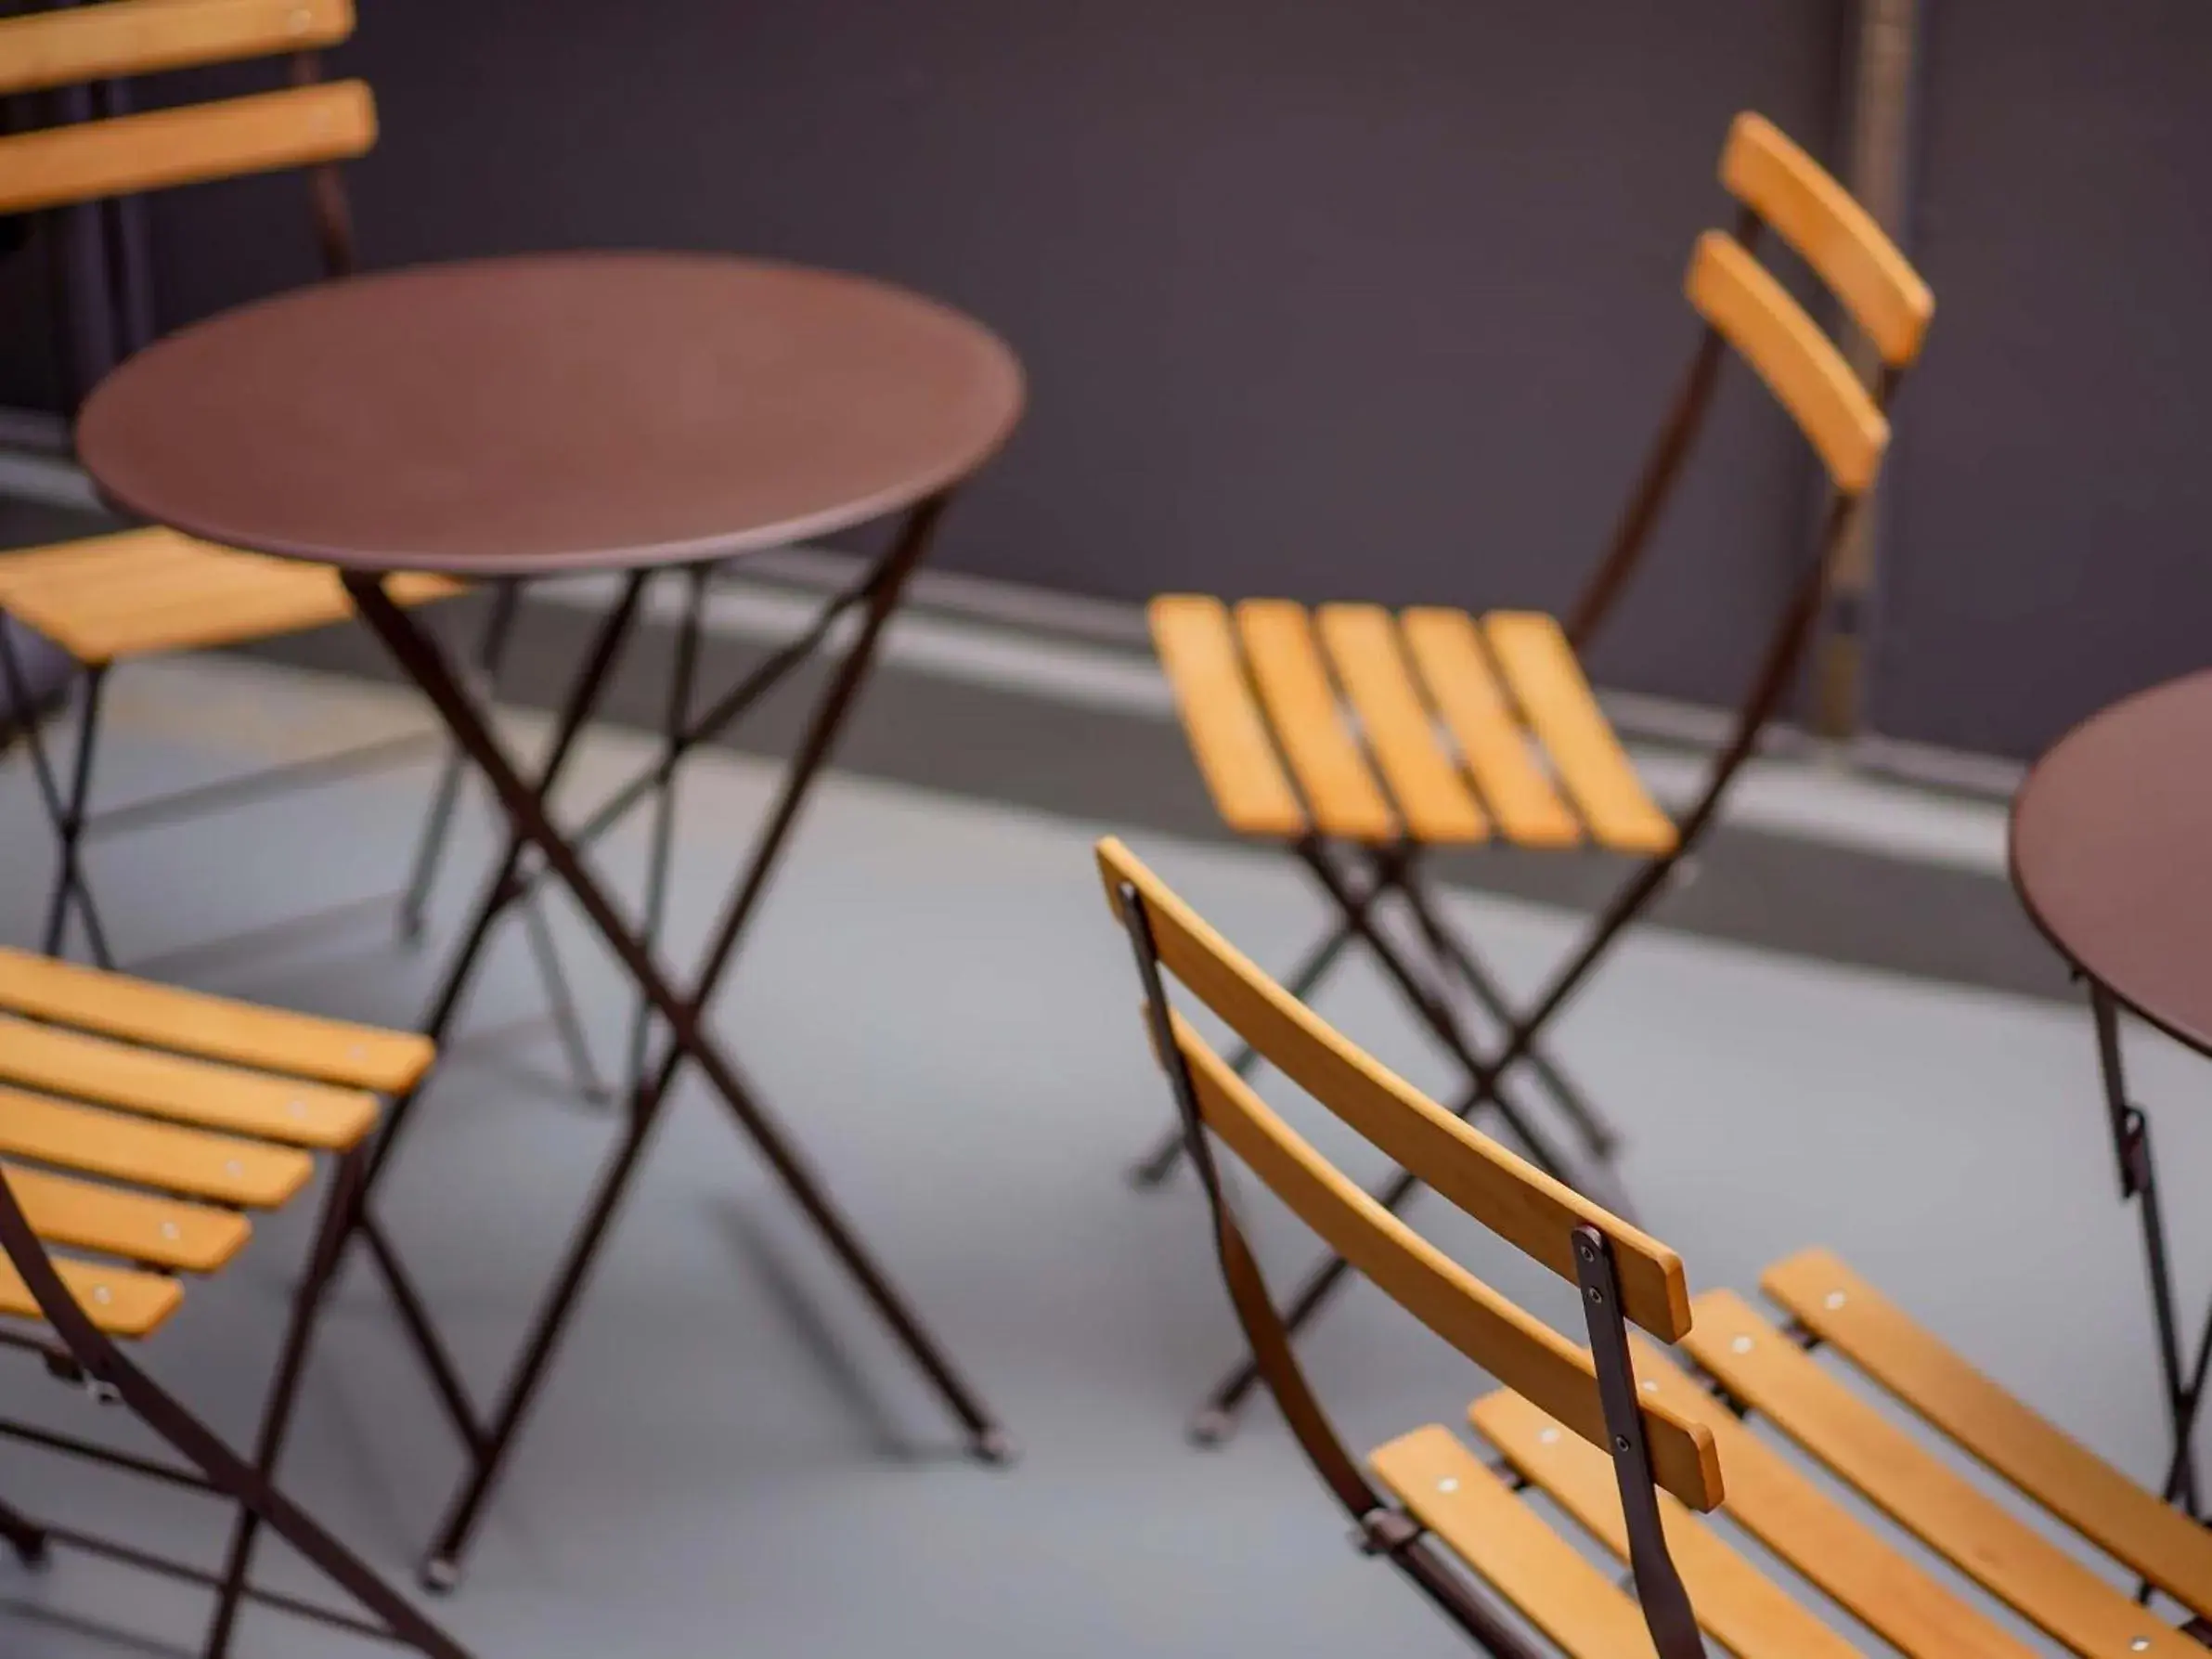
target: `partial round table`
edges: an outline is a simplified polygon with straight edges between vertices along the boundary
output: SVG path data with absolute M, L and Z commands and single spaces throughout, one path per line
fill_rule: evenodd
M 2198 1054 L 2212 1057 L 2212 670 L 2146 689 L 2102 710 L 2069 732 L 2034 766 L 2012 804 L 2009 865 L 2013 884 L 2031 919 L 2088 985 L 2122 1197 L 2139 1204 L 2174 1450 L 2165 1494 L 2200 1510 L 2189 1442 L 2212 1354 L 2212 1314 L 2191 1360 L 2184 1361 L 2147 1119 L 2127 1092 L 2119 1033 L 2123 1007 Z
M 471 1468 L 422 1568 L 427 1585 L 447 1588 L 679 1070 L 695 1066 L 942 1397 L 979 1458 L 1003 1461 L 1011 1445 L 746 1081 L 703 1016 L 873 658 L 880 637 L 953 491 L 995 455 L 1019 420 L 1024 380 L 1014 355 L 982 325 L 943 305 L 877 280 L 713 254 L 605 253 L 524 256 L 426 266 L 334 281 L 245 306 L 174 334 L 130 359 L 94 392 L 77 424 L 78 455 L 105 495 L 123 509 L 210 541 L 339 566 L 362 618 L 426 694 L 508 814 L 511 836 L 426 1022 L 442 1037 L 497 920 L 536 880 L 523 856 L 533 846 L 632 978 L 662 1032 L 653 1065 L 640 1049 L 616 1145 L 498 1403 L 486 1418 L 471 1403 L 443 1341 L 365 1194 L 356 1219 L 469 1454 Z M 678 985 L 655 959 L 653 933 L 624 915 L 580 854 L 644 793 L 666 784 L 683 753 L 726 726 L 836 637 L 832 624 L 857 612 L 860 625 L 821 693 L 791 768 L 689 985 Z M 580 657 L 538 771 L 529 778 L 492 730 L 485 700 L 382 586 L 387 575 L 417 570 L 498 581 L 583 572 L 616 573 L 619 593 Z M 708 564 L 899 514 L 899 531 L 808 629 L 699 713 L 691 696 L 699 603 Z M 555 827 L 546 803 L 637 618 L 647 578 L 674 566 L 688 573 L 686 632 L 678 639 L 662 761 L 573 831 Z M 367 1183 L 371 1190 L 408 1118 L 412 1097 L 395 1103 Z

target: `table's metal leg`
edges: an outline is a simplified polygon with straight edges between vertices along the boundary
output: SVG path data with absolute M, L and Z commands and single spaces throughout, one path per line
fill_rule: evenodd
M 465 761 L 458 747 L 448 743 L 425 819 L 400 907 L 399 923 L 402 937 L 413 943 L 423 932 L 429 898 L 447 843 L 453 813 L 457 808 Z M 507 579 L 495 584 L 487 617 L 476 649 L 475 671 L 485 701 L 496 701 L 498 677 L 518 614 L 524 586 L 519 579 Z
M 2092 979 L 2089 987 L 2102 1079 L 2123 1201 L 2132 1199 L 2138 1204 L 2159 1348 L 2162 1384 L 2173 1446 L 2163 1495 L 2168 1501 L 2180 1500 L 2193 1516 L 2201 1511 L 2192 1443 L 2195 1417 L 2202 1393 L 2207 1354 L 2212 1353 L 2212 1316 L 2189 1373 L 2183 1371 L 2175 1297 L 2147 1118 L 2127 1096 L 2117 1004 L 2107 988 Z
M 866 613 L 855 639 L 821 696 L 780 797 L 763 826 L 745 873 L 725 908 L 690 997 L 679 996 L 645 941 L 621 916 L 603 888 L 547 815 L 544 791 L 524 782 L 437 649 L 370 577 L 348 576 L 362 616 L 433 703 L 500 799 L 519 837 L 533 844 L 638 984 L 668 1032 L 660 1061 L 630 1101 L 628 1128 L 544 1307 L 488 1430 L 486 1449 L 454 1502 L 425 1565 L 426 1582 L 449 1584 L 530 1406 L 673 1082 L 686 1062 L 696 1066 L 967 1432 L 977 1456 L 1002 1461 L 1012 1449 L 995 1419 L 898 1292 L 778 1122 L 772 1119 L 704 1024 L 703 1012 L 715 992 L 871 667 L 882 633 L 941 515 L 946 498 L 939 495 L 915 507 L 865 590 Z
M 649 949 L 656 948 L 666 918 L 668 880 L 673 853 L 679 759 L 692 699 L 708 567 L 695 564 L 684 571 L 685 602 L 670 668 L 665 709 L 662 762 L 664 776 L 654 802 L 645 897 L 643 934 Z M 626 1074 L 633 1095 L 644 1080 L 653 1014 L 651 1000 L 640 992 L 633 1018 Z

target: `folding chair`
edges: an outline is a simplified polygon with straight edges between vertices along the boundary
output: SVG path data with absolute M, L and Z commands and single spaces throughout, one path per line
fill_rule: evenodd
M 31 1516 L 0 1498 L 0 1536 L 27 1565 L 40 1564 L 54 1546 L 71 1547 L 215 1590 L 217 1605 L 203 1651 L 224 1654 L 247 1601 L 449 1657 L 463 1651 L 274 1485 L 319 1312 L 359 1213 L 361 1176 L 382 1096 L 414 1088 L 433 1058 L 427 1039 L 209 997 L 9 949 L 0 954 L 0 1344 L 41 1356 L 51 1375 L 130 1411 L 185 1461 L 157 1461 L 31 1424 L 0 1419 L 0 1435 L 228 1500 L 237 1508 L 220 1573 Z M 147 1375 L 121 1346 L 155 1334 L 185 1299 L 180 1276 L 218 1274 L 234 1262 L 252 1233 L 247 1211 L 273 1211 L 303 1198 L 320 1161 L 330 1164 L 311 1252 L 296 1293 L 252 1453 L 234 1452 L 188 1406 Z M 369 1620 L 251 1585 L 252 1554 L 265 1525 L 360 1603 Z
M 318 84 L 315 49 L 346 40 L 355 26 L 351 0 L 110 0 L 0 20 L 0 97 L 98 85 L 107 95 L 124 76 L 290 53 L 292 85 L 281 91 L 55 126 L 0 138 L 0 215 L 100 204 L 115 209 L 129 194 L 284 168 L 311 167 L 314 221 L 325 276 L 343 277 L 355 265 L 350 213 L 336 162 L 367 152 L 376 137 L 371 93 L 363 82 Z M 34 721 L 20 732 L 59 850 L 43 936 L 48 954 L 62 953 L 72 911 L 94 961 L 111 967 L 115 959 L 83 869 L 86 837 L 140 827 L 407 758 L 428 741 L 416 736 L 92 813 L 89 807 L 104 689 L 112 665 L 182 651 L 216 648 L 314 629 L 352 616 L 336 572 L 216 546 L 154 526 L 0 554 L 0 609 L 67 652 L 81 665 L 73 751 L 64 778 Z M 30 706 L 30 673 L 9 629 L 0 629 L 0 706 Z M 459 592 L 458 583 L 428 576 L 404 578 L 395 596 L 414 604 Z M 270 434 L 273 469 L 296 434 Z M 495 654 L 504 625 L 497 609 L 483 649 Z M 113 332 L 136 344 L 133 318 L 117 317 Z M 121 296 L 76 296 L 127 310 Z
M 1573 1126 L 1591 1160 L 1608 1160 L 1615 1136 L 1542 1045 L 1541 1036 L 1625 927 L 1644 912 L 1711 827 L 1723 797 L 1791 687 L 1822 608 L 1829 566 L 1878 470 L 1889 432 L 1882 408 L 1919 350 L 1934 306 L 1927 289 L 1871 219 L 1822 170 L 1762 117 L 1745 112 L 1732 123 L 1718 176 L 1740 206 L 1735 236 L 1709 231 L 1698 243 L 1686 291 L 1706 328 L 1607 555 L 1564 628 L 1548 615 L 1331 603 L 1309 611 L 1297 602 L 1162 595 L 1150 604 L 1151 631 L 1200 772 L 1224 822 L 1238 834 L 1280 842 L 1310 870 L 1342 919 L 1287 977 L 1293 995 L 1309 995 L 1354 940 L 1364 944 L 1467 1077 L 1460 1115 L 1493 1107 L 1533 1161 L 1563 1180 L 1577 1173 L 1506 1081 L 1524 1065 Z M 1676 823 L 1648 795 L 1591 692 L 1578 658 L 1634 574 L 1709 408 L 1725 345 L 1733 345 L 1763 379 L 1810 443 L 1832 486 L 1812 556 L 1805 559 L 1702 791 Z M 1481 844 L 1494 836 L 1533 849 L 1601 849 L 1641 860 L 1530 1005 L 1520 1009 L 1444 920 L 1423 878 L 1422 858 L 1432 846 Z M 1746 248 L 1769 227 L 1805 259 L 1870 340 L 1885 367 L 1870 396 L 1834 347 Z M 1257 1377 L 1247 1364 L 1218 1386 L 1192 1425 L 1200 1441 L 1219 1439 Z M 1379 928 L 1379 903 L 1394 894 L 1412 914 L 1428 964 L 1418 963 Z M 1504 1031 L 1497 1048 L 1483 1054 L 1455 1007 L 1461 986 Z M 1331 1262 L 1292 1297 L 1287 1322 L 1299 1329 L 1343 1271 Z M 1171 1133 L 1136 1170 L 1139 1184 L 1157 1184 L 1181 1153 Z M 1402 1173 L 1380 1195 L 1394 1211 L 1416 1185 Z M 1232 1064 L 1242 1076 L 1254 1060 L 1248 1048 Z
M 1478 1132 L 1372 1060 L 1237 952 L 1115 840 L 1097 849 L 1109 899 L 1132 943 L 1145 991 L 1145 1017 L 1211 1210 L 1216 1251 L 1234 1309 L 1294 1439 L 1354 1523 L 1354 1544 L 1392 1562 L 1484 1652 L 1514 1659 L 1546 1653 L 1701 1659 L 1706 1636 L 1740 1659 L 1830 1659 L 1862 1651 L 1837 1628 L 1843 1615 L 1911 1659 L 2027 1659 L 2031 1649 L 1974 1605 L 1949 1573 L 1918 1565 L 1742 1419 L 1755 1414 L 1970 1582 L 2083 1659 L 2202 1653 L 2212 1630 L 2212 1536 L 2011 1397 L 1825 1250 L 1805 1251 L 1772 1266 L 1760 1281 L 1780 1320 L 1726 1290 L 1690 1298 L 1677 1254 Z M 1227 1192 L 1222 1147 L 1334 1249 L 1498 1384 L 1468 1412 L 1482 1452 L 1440 1424 L 1413 1430 L 1355 1461 L 1309 1386 Z M 1511 1246 L 1579 1289 L 1587 1349 L 1502 1296 L 1359 1188 L 1268 1107 L 1168 1001 L 1168 976 L 1339 1118 Z M 2087 1544 L 2143 1578 L 2142 1601 L 1956 1471 L 1957 1453 L 1968 1453 Z M 1827 1604 L 1810 1605 L 1769 1576 L 1697 1512 L 1720 1512 L 1790 1566 Z M 1918 1433 L 1808 1352 L 1825 1344 L 1934 1435 Z M 1628 1589 L 1592 1562 L 1589 1543 L 1630 1567 Z M 1579 1540 L 1522 1497 L 1532 1490 L 1551 1500 Z M 2181 1607 L 2181 1629 L 2147 1603 L 2154 1591 Z M 1627 1328 L 1683 1345 L 1679 1360 Z

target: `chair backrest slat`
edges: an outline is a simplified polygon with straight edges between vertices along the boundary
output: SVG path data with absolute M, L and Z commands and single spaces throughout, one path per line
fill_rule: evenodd
M 1736 117 L 1725 146 L 1718 174 L 1724 188 L 1777 231 L 1828 284 L 1894 370 L 1907 367 L 1916 360 L 1934 307 L 1929 288 L 1874 219 L 1831 175 L 1763 116 L 1747 111 Z
M 1591 1355 L 1486 1285 L 1406 1225 L 1327 1161 L 1264 1104 L 1188 1023 L 1176 1015 L 1172 1027 L 1202 1117 L 1215 1134 L 1336 1252 L 1468 1359 L 1597 1446 L 1610 1444 Z M 1646 1434 L 1658 1484 L 1698 1510 L 1716 1508 L 1723 1492 L 1711 1431 L 1668 1409 L 1646 1409 Z
M 97 4 L 0 19 L 0 94 L 10 94 L 326 46 L 348 39 L 356 23 L 352 0 L 110 0 Z
M 1781 286 L 1740 243 L 1724 232 L 1707 231 L 1699 237 L 1684 287 L 1693 305 L 1756 370 L 1818 452 L 1836 487 L 1850 496 L 1871 486 L 1889 438 L 1889 424 L 1835 346 Z
M 1143 898 L 1160 962 L 1173 976 L 1268 1060 L 1428 1186 L 1572 1284 L 1577 1282 L 1572 1229 L 1585 1223 L 1598 1225 L 1614 1243 L 1624 1316 L 1662 1339 L 1675 1341 L 1690 1328 L 1689 1300 L 1680 1258 L 1666 1248 L 1477 1132 L 1363 1053 L 1274 981 L 1204 921 L 1118 840 L 1101 841 L 1097 854 L 1109 901 L 1119 914 L 1119 887 L 1127 881 Z
M 19 212 L 282 168 L 346 160 L 364 153 L 374 144 L 377 124 L 369 88 L 360 81 L 346 80 L 0 137 L 0 213 Z

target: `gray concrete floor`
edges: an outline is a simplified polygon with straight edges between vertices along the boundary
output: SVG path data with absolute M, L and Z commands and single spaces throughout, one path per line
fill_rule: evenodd
M 1458 1641 L 1390 1571 L 1353 1553 L 1331 1506 L 1266 1410 L 1216 1455 L 1182 1442 L 1184 1413 L 1235 1345 L 1191 1185 L 1138 1197 L 1120 1173 L 1167 1110 L 1134 1018 L 1134 979 L 1088 862 L 1096 823 L 835 774 L 823 786 L 715 1021 L 1027 1452 L 1005 1472 L 967 1464 L 948 1421 L 722 1116 L 691 1089 L 658 1142 L 458 1594 L 438 1609 L 485 1655 L 1453 1653 Z M 1652 929 L 1632 939 L 1560 1029 L 1559 1052 L 1628 1135 L 1623 1168 L 1646 1225 L 1684 1252 L 1694 1286 L 1751 1286 L 1763 1262 L 1807 1242 L 1831 1243 L 1968 1354 L 2123 1468 L 2148 1479 L 2162 1462 L 2148 1319 L 2129 1218 L 2115 1202 L 2085 1017 L 2066 1006 Z M 376 896 L 396 884 L 425 784 L 420 768 L 99 848 L 93 868 L 125 954 L 206 987 L 402 1025 L 417 1018 L 444 942 L 401 950 L 373 905 L 230 951 L 175 953 L 202 940 Z M 518 931 L 508 934 L 394 1174 L 384 1208 L 483 1393 L 498 1377 L 612 1130 L 565 1090 Z M 382 1567 L 406 1575 L 459 1466 L 372 1277 L 356 1265 L 326 1326 L 285 1480 Z M 420 721 L 404 693 L 266 667 L 201 662 L 119 677 L 108 799 Z M 1422 1421 L 1455 1422 L 1483 1380 L 1371 1290 L 1356 1290 L 1313 1333 L 1313 1373 L 1352 1436 L 1369 1443 Z M 190 1652 L 203 1615 L 195 1597 L 94 1562 L 69 1559 L 37 1577 L 0 1564 L 0 1653 L 50 1659 Z M 234 1434 L 250 1426 L 303 1238 L 287 1216 L 149 1345 L 149 1365 Z M 1298 873 L 1278 858 L 1135 830 L 1140 850 L 1258 959 L 1287 961 L 1324 920 Z M 0 1446 L 0 1490 L 18 1503 L 207 1559 L 222 1535 L 208 1505 Z M 679 948 L 700 938 L 774 775 L 760 760 L 717 752 L 687 775 L 675 911 Z M 2202 1068 L 2147 1038 L 2133 1054 L 2176 1193 L 2212 1163 Z M 1519 984 L 1532 984 L 1575 929 L 1569 912 L 1491 895 L 1455 895 L 1456 917 Z M 31 940 L 45 877 L 45 840 L 21 766 L 0 767 L 0 940 Z M 1319 999 L 1328 1015 L 1418 1082 L 1448 1077 L 1372 977 L 1350 972 Z M 1414 1212 L 1430 1236 L 1558 1321 L 1573 1303 L 1431 1199 Z M 614 973 L 562 915 L 596 1040 L 612 1062 L 630 1009 Z M 0 1371 L 6 1410 L 144 1441 L 20 1365 Z M 375 1650 L 272 1614 L 249 1615 L 241 1653 L 313 1656 Z M 2172 1220 L 2189 1303 L 2212 1290 L 2212 1225 L 2183 1199 Z M 438 913 L 450 928 L 493 848 L 483 812 L 468 819 Z M 590 745 L 584 794 L 646 752 L 638 737 L 608 732 Z M 1310 1247 L 1280 1214 L 1253 1204 L 1266 1258 L 1287 1273 Z M 1295 1120 L 1363 1171 L 1375 1162 L 1275 1087 Z M 640 839 L 613 843 L 604 863 L 634 882 Z M 311 1588 L 312 1576 L 270 1549 L 269 1580 Z

